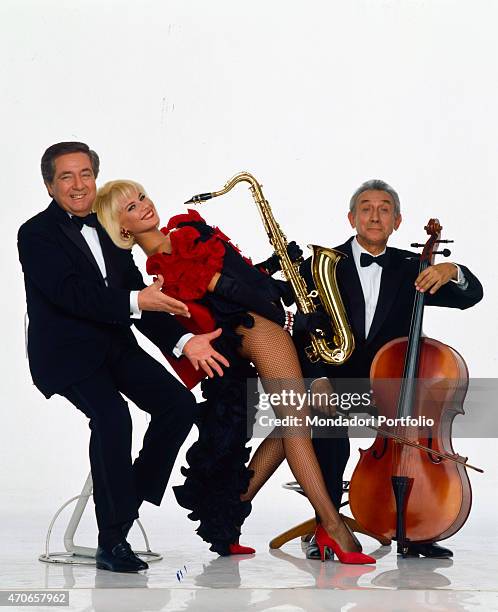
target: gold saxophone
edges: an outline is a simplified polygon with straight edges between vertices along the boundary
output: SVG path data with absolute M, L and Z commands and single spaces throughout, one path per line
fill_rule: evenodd
M 310 361 L 315 362 L 320 359 L 326 363 L 334 365 L 342 365 L 351 355 L 355 347 L 354 339 L 337 285 L 336 268 L 344 254 L 336 250 L 315 245 L 308 245 L 312 250 L 312 274 L 316 290 L 309 292 L 305 281 L 299 271 L 299 262 L 292 262 L 287 252 L 287 240 L 274 217 L 268 202 L 265 198 L 260 185 L 252 174 L 243 171 L 230 179 L 220 191 L 205 193 L 193 196 L 186 204 L 202 202 L 225 194 L 232 190 L 235 185 L 241 182 L 249 183 L 251 192 L 259 211 L 270 242 L 280 260 L 283 274 L 292 287 L 299 311 L 306 314 L 315 312 L 317 308 L 315 302 L 317 297 L 332 321 L 332 337 L 328 339 L 322 329 L 311 335 L 311 345 L 305 349 Z

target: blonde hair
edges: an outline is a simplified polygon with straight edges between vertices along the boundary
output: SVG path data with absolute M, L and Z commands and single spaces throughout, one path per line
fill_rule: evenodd
M 139 193 L 145 193 L 144 189 L 139 183 L 129 180 L 114 180 L 106 183 L 98 189 L 93 208 L 97 215 L 99 221 L 105 229 L 116 246 L 125 249 L 131 249 L 135 243 L 135 238 L 131 235 L 127 239 L 122 235 L 119 220 L 119 205 L 121 198 L 130 198 Z

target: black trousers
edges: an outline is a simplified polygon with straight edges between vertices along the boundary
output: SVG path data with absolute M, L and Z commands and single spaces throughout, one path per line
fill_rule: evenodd
M 327 491 L 335 507 L 339 511 L 342 501 L 344 472 L 350 456 L 350 441 L 348 435 L 348 428 L 344 426 L 318 426 L 312 428 L 313 444 L 316 456 L 326 485 Z M 331 377 L 330 381 L 335 393 L 358 393 L 358 379 L 339 379 Z M 366 389 L 361 388 L 361 393 Z M 332 368 L 336 366 L 328 366 Z
M 343 476 L 350 454 L 350 442 L 348 437 L 346 428 L 337 428 L 335 433 L 337 437 L 331 437 L 331 431 L 320 431 L 320 428 L 313 428 L 313 445 L 329 496 L 337 510 L 339 511 L 341 504 L 343 492 Z
M 116 334 L 110 350 L 102 367 L 88 378 L 72 385 L 60 393 L 88 417 L 91 431 L 90 444 L 90 458 L 97 523 L 100 530 L 130 521 L 138 517 L 138 503 L 144 499 L 158 506 L 164 494 L 170 474 L 178 452 L 192 426 L 196 408 L 194 396 L 159 363 L 136 344 L 120 334 Z M 132 423 L 127 403 L 121 393 L 142 409 L 152 416 L 139 454 L 133 464 L 131 459 Z

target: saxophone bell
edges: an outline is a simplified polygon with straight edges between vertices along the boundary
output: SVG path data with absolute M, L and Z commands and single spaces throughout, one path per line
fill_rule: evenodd
M 346 255 L 338 250 L 311 244 L 307 246 L 312 250 L 312 258 L 311 271 L 314 284 L 316 289 L 308 294 L 312 299 L 312 304 L 317 297 L 319 302 L 330 319 L 331 323 L 331 335 L 317 333 L 311 335 L 311 345 L 305 349 L 307 356 L 312 363 L 320 360 L 332 365 L 341 365 L 349 359 L 355 347 L 355 341 L 342 300 L 337 281 L 336 274 L 337 265 Z

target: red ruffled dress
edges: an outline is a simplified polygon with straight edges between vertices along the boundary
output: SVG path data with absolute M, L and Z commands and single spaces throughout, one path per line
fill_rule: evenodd
M 211 549 L 221 555 L 229 554 L 229 545 L 237 541 L 240 534 L 240 528 L 251 509 L 251 502 L 240 502 L 240 495 L 247 490 L 251 474 L 246 466 L 250 452 L 246 445 L 250 438 L 257 401 L 256 393 L 248 400 L 247 379 L 256 379 L 257 374 L 253 366 L 238 355 L 236 350 L 241 340 L 234 330 L 238 325 L 253 326 L 253 319 L 242 307 L 206 290 L 216 272 L 228 273 L 255 287 L 263 287 L 271 278 L 253 266 L 218 228 L 209 227 L 196 210 L 189 210 L 187 214 L 177 215 L 161 231 L 171 237 L 172 254 L 160 253 L 147 258 L 147 272 L 153 275 L 161 274 L 164 278 L 163 291 L 169 295 L 186 303 L 192 318 L 178 317 L 179 321 L 194 333 L 205 333 L 222 326 L 223 333 L 214 343 L 216 349 L 227 357 L 230 363 L 223 377 L 206 378 L 192 367 L 186 358 L 175 359 L 165 355 L 189 389 L 202 380 L 202 391 L 206 402 L 200 405 L 200 414 L 198 419 L 199 437 L 187 453 L 188 468 L 182 468 L 186 483 L 173 489 L 180 505 L 190 510 L 189 519 L 201 521 L 197 532 L 206 541 L 211 543 Z

